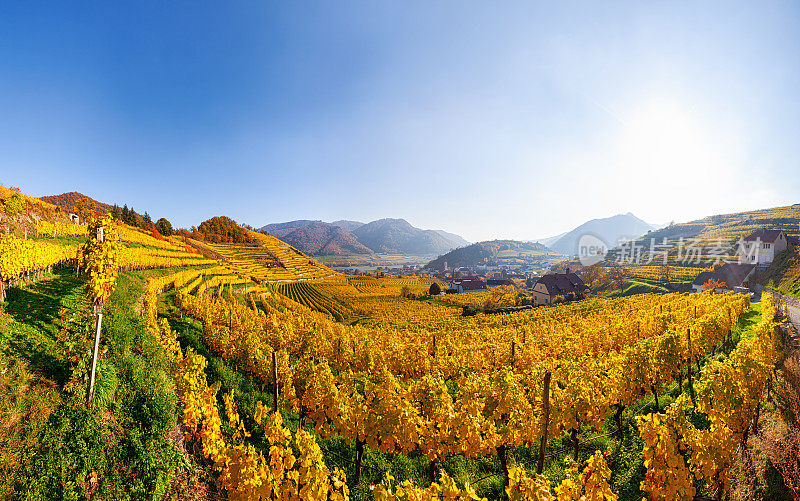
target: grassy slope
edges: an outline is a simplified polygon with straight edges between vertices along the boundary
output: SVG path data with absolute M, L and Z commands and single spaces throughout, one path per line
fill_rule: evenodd
M 143 291 L 144 280 L 138 274 L 126 274 L 120 277 L 115 291 L 106 305 L 95 404 L 90 410 L 85 407 L 86 383 L 93 324 L 84 293 L 84 281 L 74 278 L 74 269 L 64 269 L 22 289 L 12 289 L 3 308 L 7 315 L 0 348 L 3 387 L 0 402 L 3 416 L 24 416 L 19 425 L 3 428 L 0 432 L 5 476 L 0 480 L 0 498 L 85 499 L 91 492 L 110 499 L 146 499 L 177 496 L 177 489 L 169 483 L 177 468 L 184 481 L 186 476 L 179 466 L 185 463 L 178 449 L 168 438 L 177 423 L 176 401 L 170 380 L 154 345 L 148 340 L 135 306 Z
M 792 248 L 778 254 L 776 258 L 770 266 L 762 275 L 757 278 L 758 281 L 772 287 L 779 292 L 793 297 L 800 298 L 800 248 Z

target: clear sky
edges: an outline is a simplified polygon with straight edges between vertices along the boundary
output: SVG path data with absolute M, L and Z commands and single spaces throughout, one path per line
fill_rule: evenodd
M 472 241 L 494 238 L 534 239 L 561 233 L 589 219 L 631 211 L 652 224 L 800 202 L 800 2 L 457 2 L 453 1 L 353 2 L 56 2 L 0 2 L 0 182 L 38 196 L 77 190 L 107 203 L 119 202 L 185 227 L 222 213 L 255 226 L 293 219 L 372 219 L 401 216 L 418 227 L 453 231 Z

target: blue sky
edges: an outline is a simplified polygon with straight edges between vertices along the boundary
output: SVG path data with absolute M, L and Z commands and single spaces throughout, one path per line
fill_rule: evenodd
M 566 231 L 588 219 L 630 211 L 652 223 L 800 202 L 800 168 L 800 4 L 793 2 L 279 2 L 1 2 L 0 19 L 0 182 L 37 196 L 78 190 L 102 201 L 124 203 L 184 227 L 221 213 L 254 225 L 301 218 L 367 220 L 402 216 L 418 227 L 451 230 L 473 241 L 492 238 L 539 238 Z

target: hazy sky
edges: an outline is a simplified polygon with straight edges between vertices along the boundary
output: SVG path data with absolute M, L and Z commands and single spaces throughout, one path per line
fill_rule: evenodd
M 367 220 L 401 216 L 416 226 L 453 231 L 473 241 L 498 237 L 528 239 L 559 234 L 589 219 L 630 211 L 652 223 L 800 202 L 800 2 L 454 2 L 177 2 L 5 2 L 0 3 L 0 182 L 37 196 L 77 190 L 103 201 L 125 203 L 184 227 L 221 213 L 253 225 L 302 218 Z

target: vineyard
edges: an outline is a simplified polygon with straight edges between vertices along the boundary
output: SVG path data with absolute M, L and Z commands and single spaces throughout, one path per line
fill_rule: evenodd
M 178 295 L 177 302 L 182 311 L 203 321 L 203 335 L 213 350 L 264 384 L 275 386 L 279 405 L 324 439 L 345 438 L 353 445 L 356 480 L 360 477 L 365 447 L 383 453 L 421 454 L 435 466 L 455 456 L 470 458 L 497 456 L 505 467 L 509 495 L 548 484 L 547 478 L 508 466 L 508 451 L 521 448 L 535 449 L 551 437 L 570 436 L 578 459 L 578 431 L 601 431 L 606 420 L 615 415 L 622 434 L 621 414 L 651 393 L 657 403 L 662 390 L 681 376 L 680 368 L 697 366 L 707 352 L 730 348 L 732 326 L 747 309 L 746 296 L 705 294 L 689 296 L 644 296 L 615 300 L 597 300 L 505 316 L 471 319 L 465 324 L 454 318 L 396 329 L 388 326 L 346 327 L 300 304 L 277 296 L 250 297 L 250 305 L 201 295 Z M 691 473 L 714 489 L 724 485 L 736 441 L 744 431 L 732 424 L 738 414 L 750 419 L 754 411 L 753 398 L 710 393 L 720 370 L 742 382 L 745 367 L 757 382 L 750 394 L 759 394 L 777 356 L 769 311 L 756 333 L 731 351 L 728 363 L 716 361 L 693 373 L 698 380 L 686 390 L 702 413 L 719 416 L 719 429 L 727 429 L 731 440 L 708 443 L 708 432 L 683 427 L 699 454 L 715 454 L 712 468 L 690 457 Z M 557 486 L 554 492 L 570 487 L 589 494 L 611 493 L 605 455 L 598 451 L 581 474 Z M 239 478 L 247 467 L 260 471 L 258 451 L 247 448 L 234 459 L 210 456 L 232 478 Z M 642 482 L 642 489 L 653 497 L 690 499 L 694 492 L 681 483 L 673 492 L 654 480 Z M 661 422 L 652 415 L 641 418 L 646 458 L 657 445 L 649 439 L 649 425 Z M 688 395 L 666 408 L 669 415 L 687 413 Z M 225 398 L 229 420 L 246 436 L 240 416 L 232 413 L 230 395 Z M 323 477 L 328 488 L 343 478 L 344 469 Z M 275 481 L 269 475 L 251 479 L 257 487 Z M 254 420 L 268 414 L 261 402 L 257 403 Z M 192 426 L 203 434 L 203 418 L 193 417 Z M 439 481 L 446 484 L 452 480 L 444 470 Z M 637 323 L 628 320 L 631 311 L 637 311 Z M 380 487 L 388 494 L 393 489 L 391 482 Z M 653 478 L 665 474 L 653 465 Z M 411 489 L 425 490 L 409 482 L 403 484 Z M 473 493 L 467 484 L 463 494 Z
M 324 294 L 317 288 L 313 285 L 306 282 L 294 282 L 292 283 L 283 283 L 273 286 L 273 290 L 287 297 L 292 300 L 309 308 L 329 315 L 337 321 L 341 322 L 349 318 L 353 315 L 353 311 L 334 299 L 330 296 Z
M 502 287 L 479 293 L 426 298 L 428 288 L 438 280 L 429 277 L 385 278 L 339 276 L 290 248 L 265 239 L 263 245 L 206 244 L 224 259 L 205 257 L 176 239 L 160 240 L 105 218 L 84 227 L 85 243 L 46 230 L 36 240 L 2 235 L 0 269 L 11 312 L 19 311 L 20 292 L 51 281 L 85 287 L 99 326 L 103 310 L 112 309 L 103 336 L 118 336 L 103 349 L 86 345 L 86 327 L 61 329 L 63 349 L 76 350 L 64 391 L 68 402 L 88 384 L 90 404 L 72 403 L 80 412 L 133 413 L 114 403 L 133 382 L 125 368 L 137 356 L 171 382 L 154 384 L 166 405 L 163 429 L 178 429 L 181 447 L 196 471 L 208 465 L 206 481 L 190 480 L 209 495 L 238 499 L 642 499 L 692 499 L 697 495 L 720 496 L 730 491 L 739 450 L 755 429 L 764 395 L 769 394 L 781 348 L 774 320 L 780 316 L 768 294 L 756 308 L 741 294 L 643 294 L 614 299 L 596 298 L 500 315 L 461 316 L 461 306 L 511 301 L 515 293 Z M 87 466 L 72 484 L 17 473 L 14 481 L 38 492 L 111 493 L 126 481 L 108 465 Z M 159 466 L 142 491 L 168 494 L 176 466 L 153 459 Z M 141 321 L 140 348 L 121 352 L 125 331 Z M 166 434 L 148 438 L 163 458 Z M 36 453 L 19 460 L 25 466 L 44 459 Z M 145 398 L 145 385 L 128 389 Z M 122 295 L 139 287 L 141 298 Z

